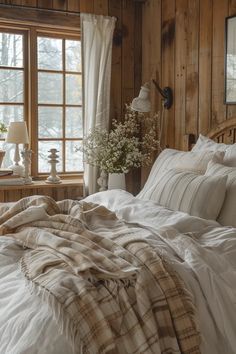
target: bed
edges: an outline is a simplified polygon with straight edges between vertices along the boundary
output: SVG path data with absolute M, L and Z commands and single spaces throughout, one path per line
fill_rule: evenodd
M 231 119 L 207 135 L 215 141 L 201 135 L 190 154 L 167 149 L 158 158 L 142 191 L 135 197 L 124 191 L 118 190 L 96 193 L 79 202 L 68 200 L 56 203 L 51 198 L 36 196 L 25 198 L 15 204 L 0 204 L 0 354 L 54 353 L 173 353 L 234 354 L 236 346 L 236 198 L 236 159 L 234 147 L 236 140 L 236 119 Z

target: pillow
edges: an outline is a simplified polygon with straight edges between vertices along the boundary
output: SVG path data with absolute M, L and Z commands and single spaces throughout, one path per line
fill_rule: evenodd
M 173 210 L 185 212 L 191 215 L 206 219 L 216 220 L 222 206 L 225 197 L 227 176 L 211 176 L 199 175 L 192 172 L 176 170 L 177 169 L 170 169 L 158 176 L 158 182 L 146 194 L 147 199 L 156 201 L 158 204 Z
M 236 144 L 229 145 L 227 144 L 222 143 L 218 143 L 209 138 L 204 136 L 200 134 L 198 139 L 195 145 L 192 150 L 192 152 L 213 151 L 225 151 L 225 154 L 223 162 L 226 166 L 236 167 Z
M 236 227 L 236 168 L 224 166 L 224 165 L 212 162 L 209 162 L 208 167 L 206 173 L 207 176 L 228 176 L 226 187 L 226 196 L 221 210 L 217 221 L 221 224 L 225 226 L 231 226 Z
M 207 151 L 205 150 L 214 151 L 226 151 L 227 147 L 229 147 L 229 145 L 222 143 L 218 143 L 211 139 L 207 137 L 200 134 L 196 143 L 193 147 L 192 150 L 193 152 L 200 151 Z
M 147 199 L 145 195 L 147 191 L 156 185 L 157 177 L 162 172 L 171 168 L 176 168 L 191 171 L 197 173 L 204 174 L 207 168 L 208 163 L 213 157 L 217 158 L 217 162 L 222 162 L 223 160 L 224 152 L 200 151 L 192 152 L 185 152 L 172 149 L 165 149 L 160 153 L 155 162 L 152 168 L 149 176 L 143 188 L 137 196 L 138 197 Z

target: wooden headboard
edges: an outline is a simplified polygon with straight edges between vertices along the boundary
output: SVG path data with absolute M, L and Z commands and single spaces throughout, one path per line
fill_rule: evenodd
M 220 143 L 223 142 L 221 143 L 231 144 L 236 143 L 236 118 L 232 118 L 225 121 L 220 124 L 215 128 L 210 131 L 207 135 L 210 138 Z
M 219 143 L 223 143 L 230 144 L 236 143 L 236 117 L 224 121 L 208 132 L 207 136 L 210 138 Z M 192 146 L 195 144 L 197 139 L 195 135 L 191 134 L 189 134 L 188 139 L 189 150 L 191 150 Z

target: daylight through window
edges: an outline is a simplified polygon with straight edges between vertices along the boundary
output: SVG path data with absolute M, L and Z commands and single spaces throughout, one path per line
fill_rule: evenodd
M 8 125 L 12 121 L 26 120 L 30 128 L 31 144 L 33 151 L 32 172 L 35 176 L 49 172 L 48 155 L 49 148 L 57 148 L 59 152 L 59 163 L 57 167 L 58 172 L 65 174 L 81 172 L 83 170 L 82 155 L 76 148 L 81 145 L 83 133 L 82 112 L 82 87 L 81 64 L 81 43 L 79 37 L 63 33 L 53 33 L 32 28 L 24 31 L 3 28 L 0 33 L 0 121 Z M 0 147 L 7 151 L 4 166 L 10 165 L 13 157 L 14 147 L 4 143 L 5 136 L 1 135 Z

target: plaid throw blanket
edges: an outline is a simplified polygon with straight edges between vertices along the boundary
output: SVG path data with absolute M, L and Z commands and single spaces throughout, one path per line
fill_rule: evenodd
M 145 353 L 199 353 L 199 336 L 194 319 L 194 307 L 181 279 L 171 268 L 170 264 L 154 251 L 145 239 L 140 230 L 129 227 L 113 213 L 102 206 L 89 203 L 67 200 L 57 203 L 50 198 L 36 196 L 22 199 L 2 214 L 0 209 L 0 235 L 8 235 L 12 237 L 26 249 L 21 261 L 21 268 L 27 279 L 31 289 L 50 305 L 60 329 L 70 341 L 75 352 L 92 353 L 120 353 L 124 354 Z

